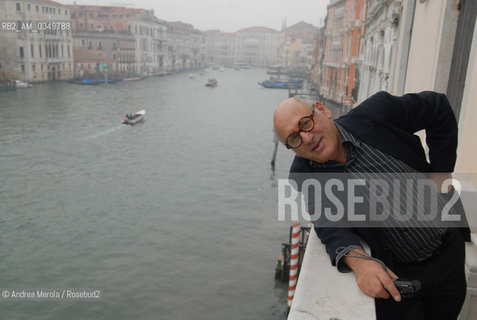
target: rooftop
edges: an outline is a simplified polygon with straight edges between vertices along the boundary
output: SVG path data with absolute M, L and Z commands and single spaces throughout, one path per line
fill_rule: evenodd
M 124 7 L 110 6 L 100 6 L 78 5 L 68 5 L 68 7 L 70 7 L 72 11 L 82 11 L 82 10 L 90 12 L 110 13 L 113 14 L 131 14 L 133 15 L 142 13 L 145 9 L 128 8 Z M 50 1 L 48 0 L 42 0 L 45 1 Z
M 257 26 L 255 27 L 250 27 L 239 30 L 238 32 L 254 32 L 258 33 L 262 32 L 262 33 L 266 32 L 271 33 L 279 33 L 279 31 L 270 28 Z
M 320 28 L 313 26 L 313 25 L 303 21 L 301 21 L 285 29 L 285 32 L 293 32 L 297 31 L 300 32 L 304 30 L 317 30 Z
M 61 4 L 61 3 L 49 0 L 34 0 L 37 2 L 46 4 L 50 4 L 52 5 L 65 7 L 67 5 Z

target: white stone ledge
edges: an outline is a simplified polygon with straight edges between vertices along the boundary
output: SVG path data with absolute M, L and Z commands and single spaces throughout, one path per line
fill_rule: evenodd
M 376 319 L 375 313 L 374 300 L 362 293 L 356 284 L 354 273 L 339 273 L 336 268 L 331 265 L 329 257 L 324 246 L 318 238 L 314 230 L 312 228 L 310 235 L 293 302 L 288 318 L 290 320 L 309 320 L 313 319 L 322 320 L 327 320 L 334 319 L 345 320 Z

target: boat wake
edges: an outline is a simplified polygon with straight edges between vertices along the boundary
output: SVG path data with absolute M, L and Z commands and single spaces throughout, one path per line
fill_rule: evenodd
M 122 127 L 126 127 L 123 125 L 119 125 L 114 127 L 97 133 L 89 136 L 85 137 L 85 139 L 92 139 L 104 136 L 112 133 L 122 128 Z

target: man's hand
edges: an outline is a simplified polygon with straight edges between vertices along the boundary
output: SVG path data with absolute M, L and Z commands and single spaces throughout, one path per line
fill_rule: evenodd
M 346 256 L 343 258 L 345 263 L 355 272 L 357 285 L 365 294 L 371 297 L 387 299 L 392 295 L 393 299 L 397 302 L 401 301 L 401 297 L 397 289 L 394 284 L 393 280 L 399 279 L 389 268 L 386 272 L 382 265 L 375 261 L 356 258 Z M 361 254 L 367 255 L 362 249 L 353 249 L 350 253 L 351 256 L 355 252 Z

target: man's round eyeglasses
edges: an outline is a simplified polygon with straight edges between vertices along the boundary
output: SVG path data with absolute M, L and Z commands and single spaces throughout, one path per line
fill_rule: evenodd
M 298 122 L 298 126 L 299 130 L 300 131 L 291 133 L 286 139 L 286 143 L 285 144 L 288 149 L 296 149 L 300 147 L 302 143 L 303 142 L 301 137 L 300 132 L 310 132 L 314 127 L 314 123 L 315 125 L 313 118 L 315 109 L 314 105 L 311 106 L 312 110 L 312 111 L 311 115 L 303 117 Z

